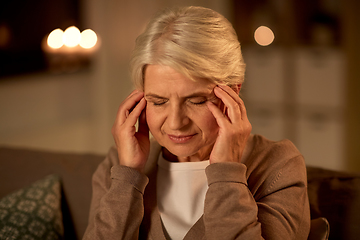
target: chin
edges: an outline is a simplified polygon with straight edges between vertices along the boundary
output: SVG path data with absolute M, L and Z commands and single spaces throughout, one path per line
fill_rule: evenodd
M 161 136 L 157 138 L 157 137 L 153 135 L 153 136 L 158 142 L 161 146 L 165 148 L 172 154 L 178 157 L 189 157 L 194 156 L 201 152 L 204 153 L 210 151 L 206 149 L 212 148 L 212 147 L 215 142 L 216 138 L 212 139 L 212 141 L 203 141 L 200 139 L 195 138 L 190 141 L 186 143 L 178 144 L 172 142 L 168 139 Z
M 200 149 L 195 149 L 191 147 L 187 146 L 166 146 L 166 145 L 162 147 L 164 147 L 171 153 L 176 156 L 179 157 L 187 157 L 195 155 L 199 150 Z
M 200 161 L 204 160 L 208 160 L 212 147 L 213 144 L 201 145 L 202 146 L 197 145 L 197 147 L 194 143 L 192 144 L 177 145 L 175 146 L 166 144 L 161 146 L 165 148 L 172 154 L 179 158 L 195 157 L 195 159 L 199 158 Z

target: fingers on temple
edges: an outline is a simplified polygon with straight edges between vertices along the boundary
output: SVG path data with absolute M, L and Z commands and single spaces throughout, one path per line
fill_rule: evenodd
M 243 105 L 243 103 L 239 96 L 229 87 L 227 86 L 223 86 L 220 88 L 221 87 L 216 87 L 214 91 L 214 92 L 222 101 L 227 109 L 227 117 L 228 115 L 230 122 L 235 122 L 242 119 L 243 117 L 242 112 L 244 108 L 241 108 L 241 105 Z
M 233 100 L 239 104 L 241 103 L 241 100 L 237 92 L 235 92 L 235 90 L 230 87 L 226 85 L 219 85 L 218 87 L 224 91 L 233 98 Z
M 126 124 L 130 126 L 134 126 L 136 123 L 141 114 L 144 109 L 146 105 L 146 100 L 143 98 L 141 98 L 141 99 L 137 104 L 132 110 L 129 114 L 126 120 L 125 124 Z
M 115 123 L 120 125 L 124 124 L 127 119 L 141 101 L 143 97 L 143 92 L 141 92 L 137 90 L 135 90 L 125 99 L 119 108 L 116 119 Z M 140 113 L 136 112 L 137 113 L 140 115 L 141 112 L 140 110 Z

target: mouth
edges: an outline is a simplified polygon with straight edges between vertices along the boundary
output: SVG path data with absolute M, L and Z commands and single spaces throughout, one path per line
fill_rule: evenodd
M 192 139 L 196 134 L 188 135 L 172 135 L 168 134 L 169 139 L 173 142 L 176 143 L 180 144 L 182 143 L 186 143 Z

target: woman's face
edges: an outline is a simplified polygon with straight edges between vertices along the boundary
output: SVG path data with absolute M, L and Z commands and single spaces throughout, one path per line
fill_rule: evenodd
M 216 84 L 201 78 L 196 82 L 187 78 L 170 67 L 158 65 L 148 65 L 145 72 L 144 89 L 145 99 L 147 100 L 146 115 L 148 125 L 151 132 L 160 145 L 166 148 L 169 152 L 178 157 L 178 161 L 199 161 L 208 159 L 209 155 L 217 137 L 218 131 L 218 126 L 214 117 L 205 104 L 207 100 L 217 104 L 221 102 L 214 94 L 213 90 Z

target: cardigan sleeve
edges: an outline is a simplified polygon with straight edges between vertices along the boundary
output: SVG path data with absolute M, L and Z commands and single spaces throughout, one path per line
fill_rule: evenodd
M 89 219 L 89 223 L 84 235 L 83 239 L 104 239 L 108 240 L 117 239 L 138 239 L 140 225 L 142 221 L 144 212 L 143 201 L 143 194 L 149 179 L 144 175 L 131 168 L 116 164 L 112 166 L 111 161 L 108 156 L 99 166 L 93 176 L 92 182 L 93 188 L 93 193 L 90 210 Z
M 248 187 L 246 174 L 247 168 L 243 163 L 219 163 L 213 164 L 207 167 L 206 171 L 209 186 L 205 200 L 204 215 L 205 239 L 261 239 L 307 239 L 309 231 L 310 217 L 306 181 L 306 169 L 304 171 L 303 158 L 300 156 L 288 161 L 264 180 L 259 177 L 259 181 L 264 181 L 262 193 L 257 195 L 256 199 Z

